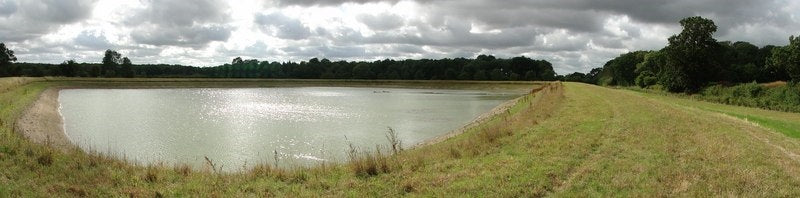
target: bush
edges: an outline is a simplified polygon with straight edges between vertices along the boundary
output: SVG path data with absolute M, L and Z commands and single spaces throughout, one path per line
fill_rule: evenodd
M 800 85 L 792 83 L 779 86 L 764 86 L 754 82 L 752 83 L 741 84 L 734 86 L 727 87 L 720 85 L 716 85 L 707 87 L 697 96 L 703 100 L 727 104 L 745 106 L 762 108 L 772 110 L 795 112 L 800 112 Z
M 656 84 L 658 80 L 657 76 L 651 72 L 649 71 L 645 71 L 635 78 L 635 84 L 642 88 L 645 88 Z

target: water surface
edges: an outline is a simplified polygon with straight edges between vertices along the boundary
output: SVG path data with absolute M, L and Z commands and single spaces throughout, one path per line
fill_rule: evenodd
M 346 160 L 346 151 L 350 143 L 358 147 L 371 149 L 378 145 L 387 145 L 386 135 L 388 126 L 395 130 L 405 146 L 410 146 L 425 140 L 444 134 L 465 124 L 480 114 L 518 95 L 511 93 L 494 91 L 384 88 L 309 87 L 297 88 L 216 88 L 176 89 L 70 89 L 62 90 L 59 95 L 60 111 L 64 119 L 65 132 L 70 139 L 84 149 L 114 154 L 141 164 L 162 163 L 172 164 L 185 163 L 197 167 L 202 167 L 206 156 L 229 170 L 237 170 L 256 163 L 273 163 L 277 151 L 280 166 L 305 166 L 328 162 Z

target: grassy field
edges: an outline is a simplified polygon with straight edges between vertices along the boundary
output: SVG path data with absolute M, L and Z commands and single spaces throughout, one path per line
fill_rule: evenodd
M 315 168 L 292 170 L 279 170 L 263 164 L 243 173 L 215 173 L 211 171 L 194 171 L 185 166 L 171 167 L 156 166 L 138 167 L 94 153 L 87 154 L 77 149 L 64 152 L 28 142 L 10 129 L 14 119 L 45 88 L 53 86 L 117 86 L 99 81 L 71 82 L 56 80 L 14 85 L 0 94 L 0 167 L 0 196 L 121 196 L 150 197 L 158 195 L 171 196 L 410 196 L 580 196 L 738 196 L 753 197 L 800 196 L 800 140 L 791 137 L 795 126 L 769 123 L 800 123 L 800 116 L 796 114 L 700 102 L 684 98 L 572 83 L 554 83 L 533 94 L 526 95 L 507 111 L 455 137 L 436 144 L 399 152 L 395 155 L 378 155 L 356 151 L 351 163 L 343 164 L 323 164 Z M 761 122 L 746 116 L 773 120 Z M 499 83 L 479 86 L 507 86 Z M 386 147 L 382 153 L 392 153 Z

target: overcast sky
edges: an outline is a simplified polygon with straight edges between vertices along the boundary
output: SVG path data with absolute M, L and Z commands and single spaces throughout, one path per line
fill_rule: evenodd
M 299 61 L 317 57 L 335 60 L 359 60 L 475 57 L 479 54 L 490 54 L 500 57 L 524 56 L 551 61 L 559 74 L 578 71 L 585 72 L 622 53 L 635 50 L 653 50 L 665 47 L 667 37 L 680 32 L 679 19 L 697 15 L 713 19 L 719 27 L 716 37 L 720 40 L 744 40 L 759 45 L 786 45 L 789 35 L 800 35 L 800 1 L 794 0 L 505 0 L 389 0 L 382 1 L 362 0 L 243 0 L 233 1 L 211 0 L 0 0 L 0 40 L 14 50 L 20 62 L 59 63 L 70 58 L 82 62 L 100 62 L 104 49 L 116 49 L 135 63 L 159 63 L 212 66 L 230 62 L 235 56 L 273 61 Z

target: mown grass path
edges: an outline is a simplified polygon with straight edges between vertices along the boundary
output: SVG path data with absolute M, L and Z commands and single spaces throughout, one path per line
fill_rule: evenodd
M 783 195 L 799 196 L 800 192 L 800 162 L 795 154 L 800 153 L 800 141 L 748 122 L 707 109 L 715 109 L 710 104 L 678 98 L 611 89 L 589 85 L 568 83 L 566 87 L 566 101 L 558 113 L 530 133 L 563 137 L 548 139 L 533 137 L 530 141 L 558 148 L 547 154 L 544 159 L 559 159 L 575 152 L 574 162 L 563 164 L 564 178 L 552 194 L 616 194 L 645 196 L 654 194 L 663 195 L 725 195 L 768 196 Z M 735 110 L 743 107 L 720 105 Z M 764 115 L 785 113 L 764 111 Z M 697 106 L 709 107 L 704 109 Z

